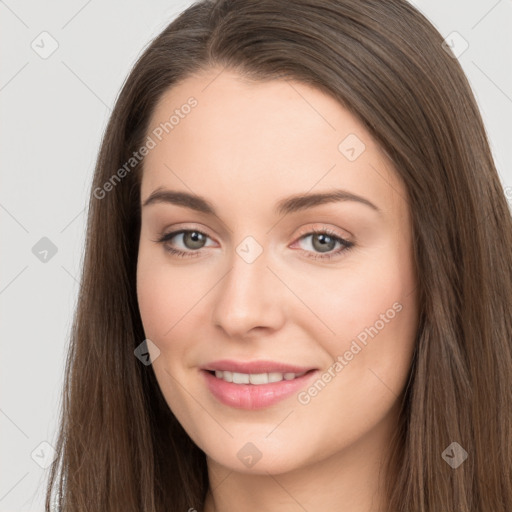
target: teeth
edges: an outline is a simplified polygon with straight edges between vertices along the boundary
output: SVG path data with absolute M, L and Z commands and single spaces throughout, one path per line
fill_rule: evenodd
M 299 374 L 291 373 L 281 373 L 277 372 L 254 374 L 248 374 L 225 371 L 215 371 L 215 376 L 228 382 L 231 382 L 237 384 L 249 384 L 258 385 L 282 381 L 283 380 L 292 380 L 305 374 L 305 372 Z

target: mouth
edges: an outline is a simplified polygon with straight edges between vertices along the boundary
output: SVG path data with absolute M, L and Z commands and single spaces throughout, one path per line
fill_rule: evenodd
M 206 386 L 214 398 L 222 404 L 237 409 L 254 410 L 267 408 L 298 393 L 302 389 L 308 386 L 311 381 L 319 374 L 319 370 L 313 369 L 298 373 L 291 372 L 243 373 L 219 370 L 211 370 L 203 369 L 199 371 L 205 380 Z

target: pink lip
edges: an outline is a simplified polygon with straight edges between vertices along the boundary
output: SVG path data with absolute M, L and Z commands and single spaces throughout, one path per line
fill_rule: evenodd
M 300 377 L 290 380 L 283 380 L 278 382 L 259 385 L 230 383 L 218 378 L 213 374 L 206 370 L 201 370 L 206 382 L 207 387 L 214 397 L 223 404 L 237 409 L 256 410 L 268 407 L 294 394 L 298 393 L 301 389 L 305 388 L 312 378 L 318 374 L 318 370 L 313 370 Z M 254 372 L 241 372 L 244 373 L 256 373 Z
M 252 374 L 278 372 L 279 373 L 295 373 L 297 374 L 309 371 L 316 368 L 308 367 L 303 367 L 265 360 L 259 361 L 252 361 L 246 362 L 230 360 L 225 359 L 212 362 L 201 367 L 202 370 L 212 370 L 227 371 Z

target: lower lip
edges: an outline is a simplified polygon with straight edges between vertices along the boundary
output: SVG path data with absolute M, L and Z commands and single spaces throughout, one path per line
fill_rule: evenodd
M 216 377 L 206 370 L 201 370 L 206 380 L 207 387 L 214 396 L 222 403 L 231 407 L 241 409 L 254 410 L 268 407 L 284 399 L 297 392 L 307 384 L 313 376 L 317 374 L 317 370 L 311 371 L 300 377 L 290 380 L 283 380 L 278 382 L 258 385 L 246 384 L 238 384 L 230 383 Z

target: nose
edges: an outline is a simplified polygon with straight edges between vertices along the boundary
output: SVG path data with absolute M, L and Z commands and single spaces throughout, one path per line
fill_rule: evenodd
M 213 298 L 214 302 L 212 317 L 215 326 L 222 329 L 228 337 L 241 339 L 253 336 L 261 336 L 264 331 L 272 332 L 279 329 L 284 322 L 285 316 L 284 309 L 286 288 L 276 275 L 268 266 L 268 261 L 265 249 L 262 254 L 253 261 L 247 260 L 234 251 L 230 261 L 231 267 L 216 288 L 216 294 Z

